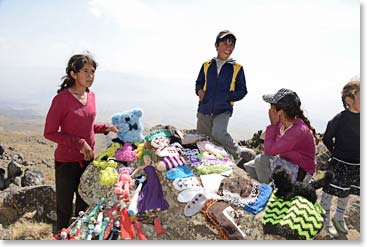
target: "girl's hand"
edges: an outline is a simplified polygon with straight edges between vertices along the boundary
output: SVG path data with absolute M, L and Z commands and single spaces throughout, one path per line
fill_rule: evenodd
M 87 160 L 88 161 L 94 158 L 94 152 L 91 148 L 87 142 L 84 142 L 84 144 L 81 150 L 80 151 L 84 156 L 84 160 Z
M 201 88 L 198 92 L 199 101 L 202 101 L 204 99 L 205 93 Z
M 117 133 L 119 129 L 120 128 L 116 125 L 113 125 L 109 127 L 108 126 L 107 131 L 110 132 L 110 131 L 116 133 Z
M 269 118 L 270 121 L 272 125 L 274 125 L 278 124 L 280 120 L 279 117 L 279 112 L 276 111 L 275 106 L 272 105 L 269 110 L 268 112 Z

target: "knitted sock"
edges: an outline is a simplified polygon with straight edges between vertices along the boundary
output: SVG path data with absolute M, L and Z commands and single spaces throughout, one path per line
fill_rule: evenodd
M 329 194 L 325 192 L 322 193 L 322 194 L 320 203 L 322 207 L 325 211 L 324 224 L 326 226 L 330 226 L 330 210 L 332 195 Z
M 134 239 L 135 237 L 135 231 L 132 224 L 126 208 L 124 208 L 121 210 L 120 221 L 121 225 L 120 229 L 121 233 L 121 238 L 124 239 Z
M 342 198 L 338 197 L 337 204 L 336 212 L 335 213 L 334 217 L 335 217 L 337 221 L 344 220 L 344 214 L 348 201 L 349 197 Z
M 139 239 L 142 240 L 147 240 L 147 239 L 144 234 L 142 230 L 142 223 L 140 221 L 136 220 L 135 219 L 134 224 L 135 225 L 138 235 Z
M 157 237 L 158 236 L 162 234 L 165 234 L 166 232 L 159 220 L 158 217 L 155 217 L 154 220 L 154 226 L 156 233 Z

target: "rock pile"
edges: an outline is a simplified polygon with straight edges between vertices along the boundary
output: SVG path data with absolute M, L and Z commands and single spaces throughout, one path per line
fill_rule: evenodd
M 28 164 L 20 153 L 11 154 L 6 152 L 4 147 L 0 144 L 0 224 L 15 221 L 25 213 L 36 210 L 36 217 L 41 220 L 56 221 L 55 206 L 55 192 L 53 187 L 49 185 L 44 185 L 43 174 L 38 168 L 27 168 L 24 166 Z M 11 147 L 7 147 L 11 151 L 16 151 Z

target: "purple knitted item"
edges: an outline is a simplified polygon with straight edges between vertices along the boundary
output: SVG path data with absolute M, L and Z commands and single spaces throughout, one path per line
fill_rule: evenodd
M 147 179 L 143 186 L 142 190 L 139 196 L 138 203 L 138 213 L 145 213 L 146 210 L 155 210 L 160 209 L 161 211 L 168 210 L 169 206 L 168 202 L 164 199 L 162 187 L 158 177 L 153 166 L 148 166 L 144 168 Z

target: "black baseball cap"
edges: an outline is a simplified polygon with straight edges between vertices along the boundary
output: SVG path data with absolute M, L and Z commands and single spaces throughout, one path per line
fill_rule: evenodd
M 296 95 L 294 91 L 293 91 L 289 89 L 283 88 L 279 90 L 274 94 L 267 94 L 262 96 L 263 100 L 268 103 L 273 104 L 275 104 L 279 102 L 284 96 L 289 95 Z

